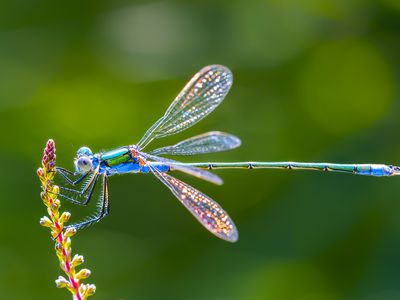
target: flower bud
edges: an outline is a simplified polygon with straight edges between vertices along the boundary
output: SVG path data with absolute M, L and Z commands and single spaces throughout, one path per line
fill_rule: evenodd
M 96 286 L 93 284 L 87 284 L 87 286 L 86 295 L 89 296 L 93 295 L 96 291 Z
M 62 252 L 63 248 L 62 244 L 58 242 L 56 242 L 55 245 L 55 250 L 58 252 Z
M 80 284 L 79 288 L 79 292 L 82 296 L 84 299 L 86 296 L 87 287 L 86 284 Z
M 40 225 L 46 227 L 52 227 L 53 223 L 52 222 L 48 217 L 45 216 L 41 218 L 40 221 Z
M 46 153 L 44 153 L 42 160 L 42 164 L 45 166 L 48 161 L 48 157 Z
M 80 265 L 84 262 L 84 257 L 81 255 L 76 254 L 73 258 L 71 262 L 72 266 L 75 267 L 79 266 Z
M 76 279 L 80 280 L 88 278 L 91 274 L 91 271 L 88 269 L 83 269 L 81 270 L 75 275 Z
M 62 276 L 59 276 L 57 280 L 55 280 L 55 281 L 57 288 L 61 288 L 68 287 L 70 284 L 68 280 Z
M 56 185 L 54 185 L 53 188 L 53 192 L 54 194 L 58 194 L 59 192 L 59 187 Z
M 53 210 L 57 210 L 58 209 L 60 205 L 60 201 L 57 199 L 56 199 L 51 203 L 51 207 Z
M 43 177 L 44 173 L 43 174 L 43 169 L 42 168 L 38 168 L 37 170 L 37 174 L 39 177 Z
M 76 233 L 76 228 L 74 227 L 70 227 L 66 229 L 64 233 L 64 237 L 67 238 L 74 236 Z
M 71 216 L 72 215 L 68 212 L 63 212 L 61 216 L 60 217 L 60 222 L 65 223 L 63 222 L 68 222 Z
M 81 284 L 79 291 L 84 298 L 85 299 L 90 296 L 94 294 L 96 290 L 96 286 L 93 284 Z
M 47 170 L 53 170 L 55 165 L 55 163 L 52 159 L 46 166 Z

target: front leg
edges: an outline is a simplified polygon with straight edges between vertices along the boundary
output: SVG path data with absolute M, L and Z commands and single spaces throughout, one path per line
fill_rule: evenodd
M 74 176 L 75 174 L 75 173 L 67 169 L 61 167 L 57 167 L 56 166 L 55 171 L 59 174 L 70 184 L 74 186 L 75 185 L 79 183 L 84 179 L 86 178 L 86 177 L 90 172 L 85 173 L 75 180 L 71 179 L 69 176 Z
M 108 178 L 107 174 L 103 173 L 102 184 L 102 194 L 100 198 L 101 200 L 98 212 L 93 216 L 89 217 L 83 221 L 73 224 L 67 226 L 64 228 L 72 228 L 81 229 L 89 226 L 97 222 L 98 222 L 107 215 L 108 215 L 110 210 L 108 192 Z
M 87 206 L 91 199 L 97 183 L 99 176 L 99 167 L 97 167 L 89 181 L 85 184 L 81 191 L 61 186 L 59 187 L 61 191 L 58 195 L 62 198 L 71 202 L 75 204 Z M 85 196 L 83 202 L 76 199 L 65 194 L 64 192 L 70 192 L 75 193 L 76 197 L 81 198 Z M 79 181 L 79 183 L 82 179 L 87 177 L 87 175 L 91 172 L 87 172 L 89 173 L 86 173 L 75 181 Z M 64 170 L 60 170 L 60 174 L 63 174 Z

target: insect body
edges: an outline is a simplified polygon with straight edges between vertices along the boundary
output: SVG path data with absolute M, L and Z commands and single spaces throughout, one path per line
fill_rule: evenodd
M 117 174 L 134 173 L 149 173 L 150 169 L 146 162 L 145 157 L 136 150 L 136 145 L 122 147 L 111 151 L 110 151 L 93 155 L 87 155 L 79 156 L 78 153 L 76 173 L 85 173 L 85 169 L 81 169 L 79 161 L 89 161 L 90 171 L 94 171 L 98 165 L 99 167 L 98 173 L 110 176 Z M 159 164 L 154 164 L 153 167 L 154 168 L 161 172 L 166 172 L 170 171 L 170 166 L 161 163 Z
M 108 178 L 116 174 L 137 173 L 149 173 L 155 175 L 192 214 L 198 219 L 203 226 L 218 237 L 231 242 L 237 241 L 238 233 L 234 223 L 221 206 L 209 197 L 189 185 L 170 175 L 170 171 L 179 171 L 216 184 L 223 184 L 222 179 L 208 170 L 227 168 L 267 169 L 313 170 L 339 172 L 378 177 L 400 175 L 400 167 L 380 164 L 344 164 L 322 163 L 280 162 L 217 162 L 183 163 L 162 157 L 160 155 L 193 155 L 231 150 L 240 146 L 240 139 L 230 134 L 216 131 L 195 136 L 173 145 L 160 148 L 147 152 L 142 151 L 153 140 L 178 133 L 185 130 L 204 118 L 220 104 L 228 92 L 232 84 L 232 74 L 228 68 L 218 65 L 211 65 L 202 69 L 191 79 L 169 107 L 164 115 L 148 130 L 140 141 L 135 145 L 126 146 L 102 153 L 94 153 L 87 147 L 80 148 L 75 159 L 75 172 L 59 167 L 55 170 L 73 186 L 85 180 L 81 190 L 61 186 L 60 196 L 77 204 L 88 204 L 99 181 L 101 182 L 101 206 L 97 214 L 79 223 L 70 225 L 79 229 L 98 221 L 109 213 Z M 75 179 L 70 178 L 75 175 L 79 176 Z

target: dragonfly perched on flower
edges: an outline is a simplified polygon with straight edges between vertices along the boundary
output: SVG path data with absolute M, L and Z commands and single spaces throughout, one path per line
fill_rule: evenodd
M 99 221 L 108 214 L 110 209 L 109 202 L 108 177 L 116 174 L 137 173 L 150 173 L 156 176 L 197 219 L 205 228 L 218 237 L 227 241 L 234 242 L 238 240 L 238 232 L 234 223 L 227 213 L 223 210 L 219 204 L 203 193 L 169 174 L 172 171 L 179 171 L 219 185 L 223 183 L 222 179 L 208 170 L 230 168 L 245 168 L 249 169 L 264 168 L 299 169 L 340 172 L 371 176 L 392 176 L 400 174 L 400 167 L 380 164 L 343 164 L 321 163 L 279 162 L 211 162 L 185 163 L 162 157 L 160 155 L 192 155 L 224 151 L 239 147 L 241 143 L 240 139 L 230 134 L 219 132 L 210 132 L 195 136 L 173 145 L 156 149 L 147 153 L 143 151 L 153 140 L 179 133 L 187 129 L 209 115 L 223 100 L 232 86 L 233 79 L 231 71 L 227 67 L 219 65 L 212 65 L 203 68 L 191 79 L 169 107 L 163 116 L 148 130 L 137 144 L 120 147 L 116 149 L 100 153 L 94 153 L 87 147 L 81 147 L 78 151 L 74 162 L 75 172 L 59 167 L 55 169 L 72 186 L 84 182 L 80 190 L 61 186 L 59 196 L 78 204 L 88 204 L 99 181 L 101 188 L 100 210 L 95 214 L 81 222 L 69 226 L 79 229 Z

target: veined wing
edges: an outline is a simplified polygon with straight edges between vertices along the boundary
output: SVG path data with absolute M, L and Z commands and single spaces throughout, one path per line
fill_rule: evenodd
M 196 167 L 185 165 L 180 162 L 174 160 L 156 156 L 154 155 L 143 153 L 143 155 L 147 158 L 159 163 L 162 163 L 166 165 L 170 166 L 171 170 L 177 170 L 182 172 L 193 176 L 210 182 L 218 185 L 222 185 L 223 184 L 223 180 L 218 176 L 206 170 L 201 169 Z M 148 160 L 148 165 L 151 166 L 153 162 L 149 161 Z
M 218 237 L 230 242 L 236 242 L 238 239 L 238 233 L 235 225 L 227 213 L 223 210 L 219 204 L 206 195 L 187 184 L 165 173 L 160 172 L 154 168 L 150 167 L 154 175 L 170 189 L 175 196 L 196 218 L 205 228 Z
M 219 65 L 213 65 L 202 68 L 198 73 L 197 72 L 175 99 L 165 113 L 145 134 L 137 144 L 142 149 L 148 145 L 152 140 L 178 133 L 188 128 L 204 118 L 210 113 L 221 103 L 231 87 L 233 80 L 231 71 L 226 67 Z
M 216 132 L 210 132 L 199 135 L 193 137 L 180 142 L 174 145 L 160 148 L 154 150 L 150 152 L 150 154 L 157 155 L 191 155 L 218 152 L 229 150 L 239 147 L 241 143 L 240 139 L 233 135 L 221 132 L 214 131 Z

